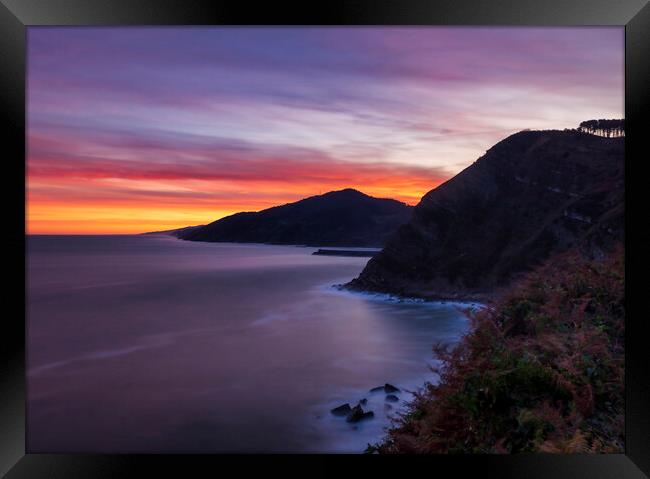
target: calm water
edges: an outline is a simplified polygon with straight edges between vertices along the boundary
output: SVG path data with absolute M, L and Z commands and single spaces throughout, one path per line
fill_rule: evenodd
M 369 442 L 379 441 L 390 418 L 411 395 L 401 392 L 401 401 L 386 411 L 385 393 L 369 393 L 368 389 L 388 382 L 410 391 L 435 378 L 428 368 L 432 362 L 431 347 L 434 342 L 454 343 L 467 328 L 467 321 L 457 305 L 436 303 L 401 303 L 367 295 L 339 292 L 330 285 L 348 281 L 360 272 L 368 259 L 310 255 L 316 248 L 186 242 L 163 236 L 115 236 L 51 237 L 28 238 L 28 446 L 31 452 L 182 452 L 186 451 L 299 452 L 361 452 Z M 376 418 L 353 425 L 331 415 L 328 410 L 345 402 L 355 403 L 365 397 Z

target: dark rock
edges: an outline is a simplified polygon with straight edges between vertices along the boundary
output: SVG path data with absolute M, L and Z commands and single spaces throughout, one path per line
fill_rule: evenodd
M 371 411 L 364 412 L 361 406 L 356 405 L 348 415 L 346 419 L 347 422 L 354 423 L 358 422 L 362 420 L 367 419 L 374 417 L 374 413 Z
M 380 253 L 370 259 L 360 276 L 346 286 L 351 289 L 375 291 L 403 296 L 443 299 L 484 299 L 502 290 L 521 274 L 527 272 L 551 256 L 576 247 L 589 257 L 600 257 L 623 239 L 625 211 L 624 196 L 624 138 L 607 138 L 574 131 L 521 131 L 497 143 L 475 162 L 451 179 L 426 194 L 416 206 L 410 221 L 398 229 Z
M 364 413 L 363 409 L 359 405 L 355 406 L 347 416 L 346 421 L 349 422 L 354 423 L 360 421 L 364 414 Z
M 384 390 L 387 394 L 388 393 L 400 392 L 400 389 L 388 383 L 387 382 L 384 386 Z
M 369 391 L 372 393 L 377 392 L 384 391 L 384 386 L 380 386 L 378 387 L 373 388 Z
M 347 416 L 352 410 L 352 409 L 348 403 L 346 403 L 342 405 L 335 408 L 331 410 L 331 413 L 337 416 Z
M 399 401 L 399 398 L 396 396 L 392 394 L 390 394 L 386 396 L 385 400 L 391 402 L 395 402 Z
M 367 404 L 367 400 L 368 399 L 364 398 L 360 400 L 359 403 L 361 405 L 365 405 Z

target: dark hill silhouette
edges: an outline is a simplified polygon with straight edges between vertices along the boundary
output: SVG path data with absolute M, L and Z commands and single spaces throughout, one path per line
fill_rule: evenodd
M 344 189 L 256 212 L 242 212 L 218 220 L 202 227 L 182 232 L 177 236 L 183 240 L 218 242 L 247 242 L 277 244 L 292 244 L 312 246 L 336 246 L 377 247 L 382 246 L 388 237 L 410 218 L 412 207 L 396 200 L 375 198 L 353 189 Z
M 183 234 L 185 234 L 193 230 L 204 227 L 206 225 L 198 225 L 194 226 L 189 226 L 175 229 L 165 230 L 151 232 L 141 233 L 144 235 L 166 235 L 178 237 Z
M 606 138 L 572 130 L 562 131 L 526 131 L 515 134 L 496 144 L 471 166 L 424 196 L 414 210 L 411 221 L 400 228 L 380 253 L 370 260 L 360 276 L 347 285 L 353 289 L 377 291 L 401 295 L 436 298 L 473 297 L 480 298 L 498 291 L 520 273 L 529 270 L 550 256 L 575 246 L 590 256 L 600 256 L 624 236 L 624 138 Z

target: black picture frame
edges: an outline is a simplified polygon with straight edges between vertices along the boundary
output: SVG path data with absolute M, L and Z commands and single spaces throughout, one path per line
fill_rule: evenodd
M 26 477 L 146 477 L 162 472 L 191 477 L 203 471 L 213 476 L 236 464 L 239 472 L 262 466 L 270 473 L 294 470 L 302 475 L 340 471 L 341 467 L 356 464 L 398 474 L 416 474 L 414 468 L 425 468 L 432 474 L 540 478 L 641 478 L 650 475 L 650 403 L 649 318 L 644 315 L 650 239 L 646 224 L 644 177 L 641 170 L 650 157 L 648 119 L 650 108 L 650 5 L 647 0 L 460 0 L 415 1 L 366 0 L 303 2 L 283 6 L 280 2 L 255 2 L 223 0 L 0 0 L 0 90 L 4 161 L 4 226 L 5 258 L 2 317 L 0 376 L 0 473 L 11 479 Z M 588 455 L 564 455 L 542 454 L 499 456 L 488 455 L 397 457 L 353 456 L 107 455 L 25 454 L 25 187 L 25 104 L 26 28 L 38 25 L 210 25 L 513 25 L 548 26 L 625 25 L 626 206 L 626 454 Z

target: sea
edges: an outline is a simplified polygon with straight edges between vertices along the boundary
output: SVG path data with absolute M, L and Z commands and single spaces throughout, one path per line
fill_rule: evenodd
M 28 236 L 26 265 L 27 393 L 27 451 L 34 453 L 161 453 L 218 452 L 357 453 L 382 440 L 393 421 L 406 411 L 414 393 L 428 383 L 437 382 L 433 344 L 455 345 L 468 329 L 467 309 L 479 307 L 470 303 L 428 302 L 341 290 L 338 286 L 360 274 L 369 257 L 312 256 L 317 247 L 191 242 L 164 235 L 117 235 L 113 236 Z M 364 411 L 372 411 L 375 416 L 353 424 L 329 411 L 347 402 L 352 407 L 365 398 Z M 369 391 L 386 383 L 398 387 L 398 401 L 390 402 L 385 391 Z

